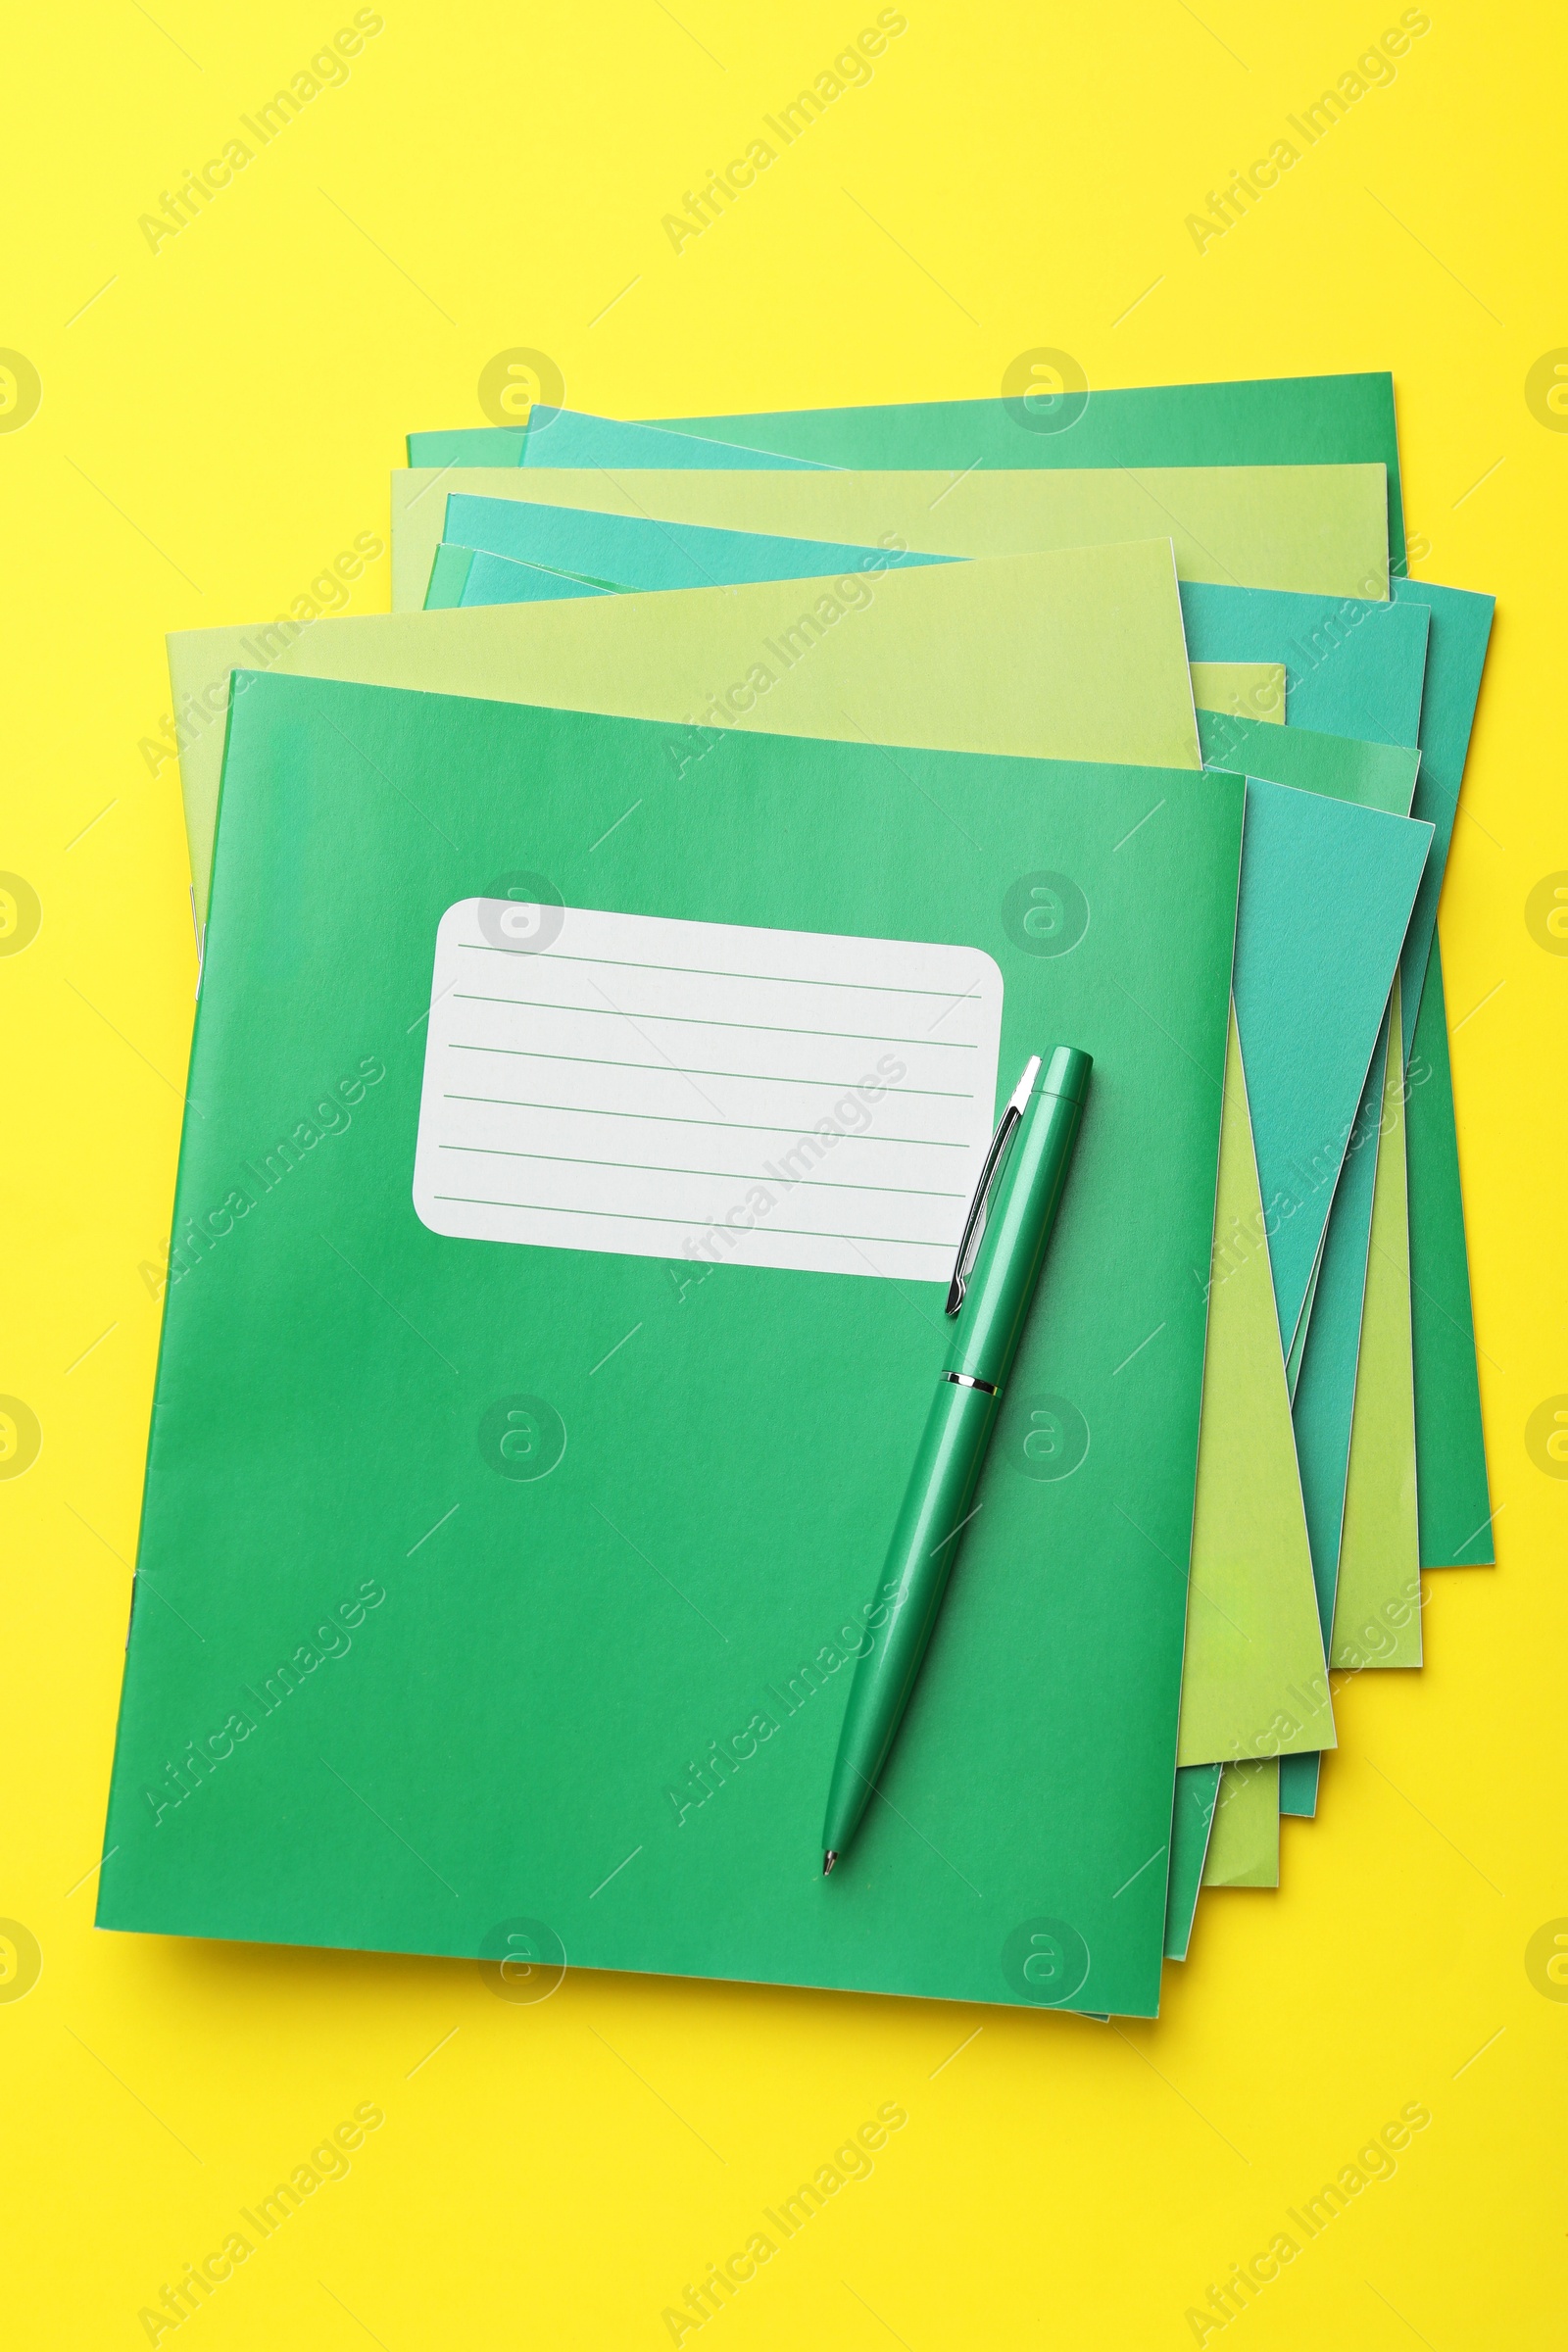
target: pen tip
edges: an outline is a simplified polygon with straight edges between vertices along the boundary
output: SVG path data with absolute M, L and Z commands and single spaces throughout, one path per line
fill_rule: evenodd
M 837 1851 L 829 1850 L 824 1853 L 822 1874 L 824 1878 L 830 1875 L 836 1862 L 839 1857 Z

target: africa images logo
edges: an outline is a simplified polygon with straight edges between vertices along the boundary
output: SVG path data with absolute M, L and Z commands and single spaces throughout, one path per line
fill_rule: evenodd
M 509 1481 L 527 1483 L 546 1478 L 560 1463 L 566 1446 L 566 1429 L 559 1413 L 543 1398 L 528 1393 L 514 1393 L 499 1398 L 488 1407 L 478 1426 L 478 1447 L 481 1457 L 492 1470 Z

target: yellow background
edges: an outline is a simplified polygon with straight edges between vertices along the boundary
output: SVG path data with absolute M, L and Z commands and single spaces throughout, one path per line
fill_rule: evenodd
M 1530 1981 L 1526 1944 L 1568 1907 L 1561 1704 L 1566 1489 L 1532 1461 L 1525 1423 L 1568 1382 L 1561 1234 L 1567 965 L 1526 927 L 1528 893 L 1568 861 L 1561 707 L 1567 438 L 1530 413 L 1526 371 L 1567 339 L 1560 12 L 1433 0 L 1430 31 L 1238 226 L 1199 254 L 1183 221 L 1398 18 L 1373 0 L 1286 9 L 1160 0 L 1070 11 L 907 3 L 908 29 L 715 227 L 675 254 L 660 220 L 874 18 L 850 0 L 760 13 L 727 0 L 529 9 L 387 0 L 384 30 L 181 235 L 151 252 L 136 222 L 350 19 L 323 0 L 241 14 L 199 0 L 105 0 L 12 25 L 2 343 L 39 369 L 42 408 L 0 443 L 8 708 L 1 858 L 42 900 L 39 936 L 0 965 L 8 1075 L 0 1387 L 37 1412 L 43 1452 L 1 1492 L 6 1818 L 0 1906 L 38 1938 L 41 1979 L 0 2011 L 8 2153 L 6 2338 L 20 2346 L 98 2348 L 146 2341 L 136 2314 L 363 2101 L 387 2115 L 354 2160 L 165 2343 L 312 2348 L 660 2345 L 662 2312 L 887 2101 L 909 2123 L 701 2335 L 731 2346 L 1184 2345 L 1187 2312 L 1410 2101 L 1433 2123 L 1233 2325 L 1253 2347 L 1523 2346 L 1560 2331 L 1567 2230 L 1560 2124 L 1567 2010 Z M 576 407 L 631 415 L 994 394 L 1017 353 L 1067 349 L 1101 385 L 1393 367 L 1419 572 L 1498 594 L 1498 623 L 1442 917 L 1500 1566 L 1428 1579 L 1427 1667 L 1347 1685 L 1319 1822 L 1286 1825 L 1281 1892 L 1209 1894 L 1156 2027 L 587 1975 L 537 2007 L 497 2000 L 472 1966 L 100 1936 L 91 1922 L 160 1312 L 142 1272 L 167 1237 L 195 972 L 176 774 L 138 754 L 168 710 L 164 630 L 271 616 L 385 513 L 406 428 L 477 422 L 480 369 L 514 345 L 552 354 Z M 385 604 L 385 560 L 356 585 L 357 610 Z

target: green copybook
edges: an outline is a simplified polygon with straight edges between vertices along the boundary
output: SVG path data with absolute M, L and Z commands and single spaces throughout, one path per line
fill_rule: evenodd
M 1318 731 L 1294 720 L 1285 730 L 1247 715 L 1227 716 L 1200 712 L 1200 736 L 1205 764 L 1243 775 L 1252 775 L 1400 815 L 1409 815 L 1422 756 L 1418 749 Z
M 1418 1457 L 1423 1469 L 1418 1489 L 1421 1565 L 1430 1568 L 1490 1563 L 1494 1559 L 1493 1514 L 1486 1478 L 1462 1198 L 1455 1133 L 1441 948 L 1435 936 L 1410 1054 L 1405 1111 L 1410 1215 L 1411 1294 L 1418 1337 L 1415 1352 L 1415 1400 Z
M 1244 799 L 1233 778 L 730 733 L 677 774 L 667 724 L 243 672 L 232 706 L 99 1919 L 121 1929 L 712 1976 L 1147 2015 L 1157 2007 L 1203 1342 L 1199 1286 L 1212 1217 Z M 1060 1037 L 1095 1054 L 1095 1089 L 1062 1215 L 949 1604 L 879 1801 L 848 1864 L 824 1885 L 815 1844 L 850 1656 L 877 1632 L 868 1596 L 941 1354 L 943 1282 L 997 1101 L 1031 1049 Z

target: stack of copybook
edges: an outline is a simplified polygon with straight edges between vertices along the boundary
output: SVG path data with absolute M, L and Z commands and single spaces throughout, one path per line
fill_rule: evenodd
M 1493 1559 L 1436 914 L 1489 637 L 1491 598 L 1407 577 L 1392 379 L 1366 375 L 634 423 L 537 408 L 519 428 L 416 432 L 392 484 L 393 612 L 193 631 L 169 640 L 203 966 L 99 1921 L 122 1929 L 1151 2014 L 1206 1886 L 1276 1886 L 1281 1813 L 1312 1815 L 1335 1726 L 1330 1674 L 1420 1664 L 1422 1572 Z M 1029 1055 L 1063 1044 L 1095 1057 L 1081 1140 L 953 1589 L 900 1740 L 854 1850 L 824 1883 L 818 1832 L 855 1655 L 944 1348 L 944 1289 L 996 1116 Z

